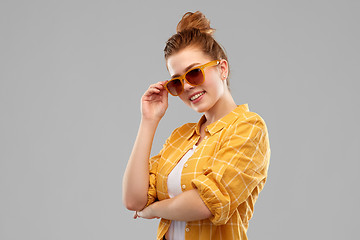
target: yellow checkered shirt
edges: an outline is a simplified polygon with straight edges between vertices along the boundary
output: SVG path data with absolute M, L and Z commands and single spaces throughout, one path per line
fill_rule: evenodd
M 181 187 L 184 191 L 197 188 L 202 199 L 213 215 L 210 219 L 187 222 L 186 226 L 185 239 L 190 240 L 200 239 L 205 240 L 216 239 L 233 240 L 238 239 L 245 240 L 249 221 L 253 215 L 255 202 L 266 181 L 270 158 L 270 148 L 267 128 L 263 119 L 256 113 L 249 111 L 248 104 L 243 104 L 219 120 L 207 126 L 205 130 L 206 134 L 205 138 L 201 141 L 193 155 L 189 159 L 182 171 L 181 180 Z M 150 159 L 150 178 L 147 207 L 155 201 L 160 201 L 169 198 L 167 187 L 167 178 L 169 174 L 184 154 L 196 144 L 200 136 L 200 126 L 206 120 L 204 114 L 198 123 L 188 123 L 174 130 L 158 154 Z M 157 233 L 157 239 L 161 240 L 169 228 L 171 221 L 166 219 L 161 219 Z

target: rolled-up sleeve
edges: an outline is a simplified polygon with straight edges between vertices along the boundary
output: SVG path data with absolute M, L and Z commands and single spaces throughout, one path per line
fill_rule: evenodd
M 158 163 L 159 160 L 161 156 L 159 152 L 159 154 L 149 159 L 149 183 L 148 194 L 148 199 L 146 204 L 145 207 L 149 206 L 151 204 L 156 201 L 157 197 L 156 188 L 156 174 Z
M 252 119 L 240 121 L 229 127 L 220 143 L 221 144 L 219 149 L 210 160 L 208 168 L 206 166 L 203 173 L 191 181 L 193 187 L 198 189 L 200 196 L 213 215 L 210 220 L 213 224 L 218 225 L 226 224 L 239 205 L 246 200 L 258 184 L 266 181 L 268 167 L 270 154 L 269 140 L 266 126 L 264 122 L 261 118 L 250 118 Z

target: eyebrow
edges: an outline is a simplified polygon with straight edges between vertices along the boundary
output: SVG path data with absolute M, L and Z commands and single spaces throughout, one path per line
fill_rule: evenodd
M 185 73 L 187 71 L 196 65 L 199 65 L 201 63 L 194 63 L 185 68 Z M 180 74 L 175 74 L 170 77 L 173 78 L 181 76 Z

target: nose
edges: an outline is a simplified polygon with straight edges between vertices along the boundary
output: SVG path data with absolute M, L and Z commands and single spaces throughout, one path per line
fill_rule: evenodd
M 184 80 L 184 91 L 186 91 L 190 90 L 194 88 L 195 87 L 191 85 Z

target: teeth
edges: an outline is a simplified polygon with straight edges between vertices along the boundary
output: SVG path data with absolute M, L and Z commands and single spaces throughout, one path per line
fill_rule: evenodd
M 200 92 L 202 93 L 197 94 L 190 98 L 191 101 L 194 101 L 195 100 L 204 94 L 204 92 Z

